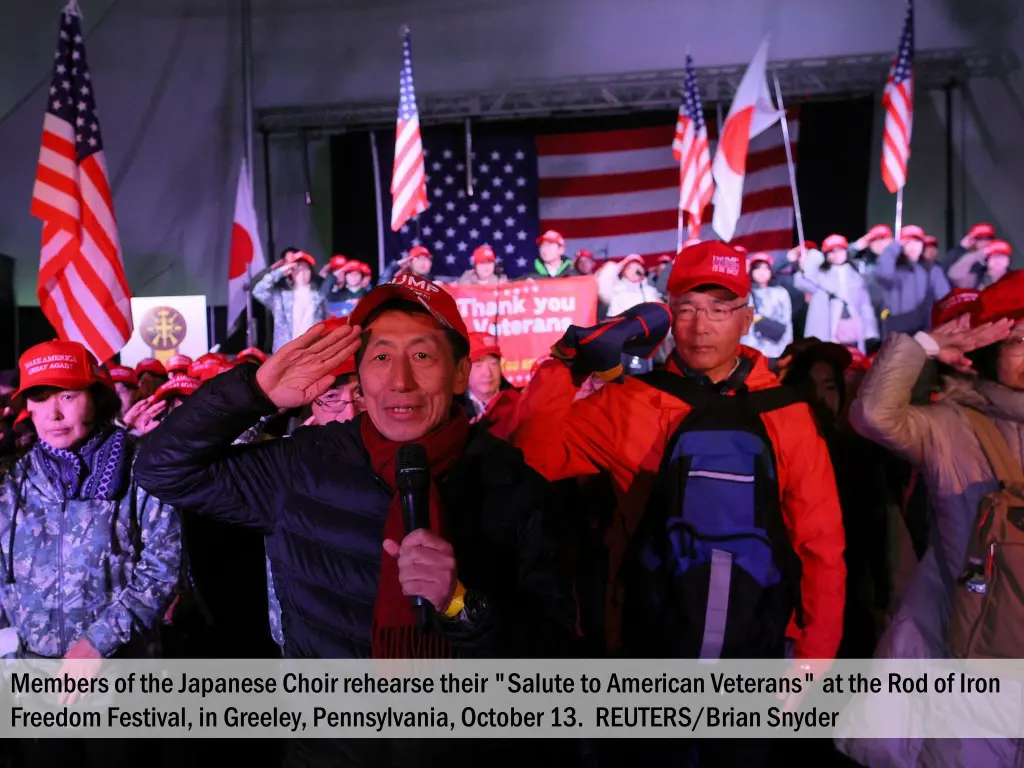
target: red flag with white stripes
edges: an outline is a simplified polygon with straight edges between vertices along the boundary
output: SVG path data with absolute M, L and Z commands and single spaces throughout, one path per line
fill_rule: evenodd
M 391 228 L 397 232 L 407 220 L 426 210 L 428 206 L 423 149 L 412 73 L 410 32 L 405 28 L 403 36 L 403 64 L 400 80 L 400 98 L 397 121 L 395 155 L 391 187 L 392 201 Z
M 680 165 L 680 194 L 679 209 L 689 214 L 689 229 L 692 237 L 698 237 L 704 209 L 711 201 L 713 189 L 708 137 L 701 99 L 691 56 L 687 54 L 685 82 L 672 145 L 673 156 Z
M 885 110 L 885 120 L 881 168 L 883 181 L 891 194 L 904 187 L 906 182 L 912 132 L 914 79 L 913 75 L 914 35 L 913 5 L 911 0 L 907 4 L 907 13 L 896 58 L 893 62 L 885 88 L 882 103 Z
M 666 149 L 672 141 L 674 127 L 665 123 L 653 127 L 537 136 L 540 232 L 553 228 L 565 237 L 567 254 L 585 248 L 600 258 L 616 258 L 638 252 L 653 264 L 659 255 L 676 252 L 680 165 Z M 792 247 L 794 210 L 783 135 L 778 123 L 750 141 L 746 161 L 741 214 L 731 243 L 744 246 L 751 252 L 765 251 L 781 257 Z M 799 108 L 788 109 L 791 149 L 797 157 Z M 713 203 L 703 210 L 702 239 L 717 239 L 710 225 L 714 210 Z M 717 126 L 710 122 L 707 126 L 712 156 L 716 150 Z
M 52 80 L 50 87 L 30 213 L 43 221 L 38 295 L 43 312 L 61 339 L 79 341 L 102 363 L 112 358 L 132 335 L 131 296 L 125 277 L 91 77 L 87 66 L 80 20 L 76 12 L 66 9 L 62 14 Z

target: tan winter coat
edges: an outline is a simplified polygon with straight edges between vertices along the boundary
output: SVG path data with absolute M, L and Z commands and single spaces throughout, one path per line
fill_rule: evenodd
M 930 545 L 891 624 L 875 651 L 876 658 L 950 658 L 947 634 L 953 588 L 963 566 L 967 541 L 981 499 L 998 485 L 963 409 L 971 406 L 991 417 L 1020 462 L 1024 453 L 1024 394 L 993 382 L 965 377 L 948 377 L 940 401 L 926 406 L 911 406 L 910 393 L 927 359 L 925 351 L 911 336 L 896 333 L 887 339 L 861 386 L 850 412 L 851 423 L 861 435 L 878 443 L 920 468 L 935 509 Z M 935 766 L 940 768 L 1024 765 L 1018 743 L 1011 740 L 837 740 L 840 750 L 865 766 Z

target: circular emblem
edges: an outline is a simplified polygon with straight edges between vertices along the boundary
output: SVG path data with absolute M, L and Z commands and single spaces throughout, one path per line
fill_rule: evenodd
M 142 319 L 140 334 L 143 340 L 152 350 L 165 351 L 173 350 L 179 347 L 187 332 L 187 326 L 184 318 L 179 311 L 173 308 L 164 306 L 157 306 L 146 312 Z

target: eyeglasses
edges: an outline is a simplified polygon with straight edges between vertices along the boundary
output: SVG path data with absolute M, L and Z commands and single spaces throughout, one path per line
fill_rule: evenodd
M 1024 351 L 1024 334 L 1019 333 L 1011 336 L 1004 340 L 1003 344 L 1015 352 L 1020 352 Z
M 680 305 L 673 308 L 674 314 L 676 318 L 686 321 L 693 321 L 702 311 L 710 322 L 720 322 L 725 320 L 738 310 L 745 309 L 748 305 L 745 303 L 740 305 L 731 307 L 724 305 L 715 304 L 705 308 L 698 308 L 689 304 Z
M 344 399 L 338 395 L 332 395 L 328 394 L 323 397 L 314 399 L 314 403 L 319 407 L 328 412 L 335 413 L 342 411 L 349 406 L 359 404 L 362 400 L 362 394 L 357 394 L 351 399 Z

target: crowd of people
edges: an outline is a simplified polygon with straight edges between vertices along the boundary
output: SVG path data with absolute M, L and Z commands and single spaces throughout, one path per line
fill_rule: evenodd
M 1013 559 L 992 560 L 999 533 L 978 543 L 974 518 L 1024 479 L 1024 272 L 1009 270 L 1010 247 L 980 223 L 945 258 L 920 227 L 874 228 L 852 243 L 839 234 L 792 249 L 784 263 L 716 241 L 688 241 L 676 256 L 598 263 L 584 251 L 571 260 L 557 231 L 542 234 L 532 280 L 594 274 L 602 304 L 595 327 L 571 327 L 518 391 L 502 376 L 500 339 L 468 329 L 424 247 L 415 247 L 372 287 L 369 266 L 335 255 L 319 273 L 313 256 L 291 248 L 253 285 L 254 296 L 274 313 L 272 351 L 101 365 L 77 342 L 51 341 L 25 351 L 16 370 L 0 375 L 0 627 L 0 651 L 9 657 L 90 660 L 147 656 L 286 658 L 790 658 L 795 672 L 826 670 L 833 658 L 1022 656 L 1020 642 L 982 603 L 1020 599 L 1024 578 Z M 650 765 L 661 759 L 705 765 L 775 765 L 785 747 L 760 740 L 623 739 L 598 742 L 476 740 L 457 747 L 461 759 L 533 760 L 587 766 Z M 440 765 L 451 760 L 450 743 L 437 741 L 289 739 L 282 747 L 284 765 Z M 839 745 L 847 757 L 865 765 L 1012 764 L 1017 745 L 1008 741 L 856 741 Z M 430 528 L 405 531 L 396 486 L 397 453 L 410 442 L 425 448 L 430 472 Z M 24 745 L 29 765 L 91 762 L 42 740 Z M 461 282 L 503 282 L 493 250 L 482 245 Z M 132 743 L 127 742 L 93 760 L 126 765 Z M 409 598 L 422 598 L 430 609 L 424 625 Z

